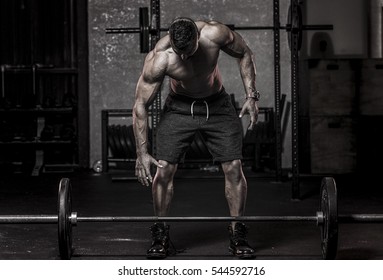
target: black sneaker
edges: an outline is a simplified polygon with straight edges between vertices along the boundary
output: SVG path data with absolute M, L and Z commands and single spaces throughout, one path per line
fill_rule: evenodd
M 156 223 L 150 227 L 151 232 L 152 236 L 152 244 L 150 248 L 148 249 L 147 254 L 147 258 L 153 259 L 157 259 L 166 258 L 168 254 L 169 248 L 169 226 L 166 226 L 162 223 Z
M 247 228 L 245 224 L 237 222 L 235 225 L 234 231 L 231 225 L 228 227 L 230 235 L 230 240 L 229 251 L 234 255 L 241 259 L 252 258 L 256 257 L 255 256 L 254 254 L 255 250 L 248 244 L 248 242 L 246 238 Z

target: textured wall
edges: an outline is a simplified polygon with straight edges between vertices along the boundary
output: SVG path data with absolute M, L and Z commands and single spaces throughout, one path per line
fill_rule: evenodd
M 144 55 L 139 53 L 139 34 L 123 34 L 117 35 L 105 34 L 105 28 L 112 27 L 138 27 L 138 7 L 149 6 L 149 1 L 139 0 L 126 1 L 120 0 L 89 0 L 90 89 L 91 139 L 91 162 L 101 158 L 101 141 L 100 118 L 102 109 L 117 109 L 132 108 L 135 86 L 143 64 Z M 212 0 L 208 1 L 198 0 L 161 0 L 161 27 L 167 27 L 176 16 L 188 16 L 194 19 L 208 20 L 212 19 L 239 26 L 248 25 L 273 25 L 273 1 L 256 0 Z M 274 107 L 274 82 L 273 31 L 239 31 L 255 54 L 257 67 L 257 86 L 263 95 L 259 106 L 268 107 Z M 219 63 L 227 92 L 236 94 L 236 98 L 241 104 L 244 96 L 243 87 L 236 61 L 222 52 Z M 286 33 L 281 30 L 281 59 L 282 93 L 290 94 L 290 55 L 288 50 Z M 284 146 L 283 167 L 291 167 L 290 127 L 288 128 Z M 286 23 L 288 0 L 281 0 L 281 25 Z M 166 80 L 163 86 L 163 98 L 167 93 L 168 84 Z
M 368 55 L 368 40 L 367 27 L 368 19 L 367 0 L 306 0 L 304 5 L 307 19 L 307 24 L 332 24 L 335 28 L 331 31 L 306 31 L 306 37 L 305 44 L 307 44 L 307 55 L 313 57 L 319 57 L 312 53 L 313 49 L 317 49 L 317 46 L 311 44 L 316 41 L 314 35 L 320 33 L 324 33 L 328 35 L 334 52 L 326 57 L 359 57 L 366 58 Z M 381 17 L 377 26 L 381 25 Z

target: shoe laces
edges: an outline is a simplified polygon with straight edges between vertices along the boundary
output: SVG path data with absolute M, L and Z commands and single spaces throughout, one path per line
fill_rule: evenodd
M 177 255 L 175 254 L 181 253 L 185 251 L 186 250 L 182 249 L 181 250 L 176 248 L 169 236 L 169 226 L 166 226 L 158 224 L 153 224 L 155 225 L 151 226 L 151 230 L 152 236 L 155 241 L 162 241 L 166 238 L 168 239 L 169 243 L 173 249 L 173 251 L 172 255 Z
M 155 240 L 161 240 L 161 241 L 168 237 L 169 240 L 168 233 L 169 226 L 160 225 L 158 224 L 154 224 L 151 228 L 152 238 Z
M 241 242 L 247 243 L 247 239 L 246 235 L 248 231 L 246 226 L 243 224 L 237 223 L 234 230 L 233 231 L 231 225 L 229 226 L 231 230 L 232 234 L 232 238 L 233 242 L 239 243 L 239 242 L 243 243 Z

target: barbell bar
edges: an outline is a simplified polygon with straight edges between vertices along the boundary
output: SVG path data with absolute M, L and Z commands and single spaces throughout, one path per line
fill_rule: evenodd
M 141 27 L 117 27 L 115 28 L 106 28 L 106 34 L 134 34 L 141 33 Z M 239 26 L 232 24 L 224 24 L 232 30 L 272 30 L 277 29 L 273 26 Z M 322 25 L 302 25 L 301 30 L 333 30 L 333 25 L 324 24 Z M 291 32 L 293 28 L 291 24 L 287 24 L 284 26 L 280 26 L 279 29 L 284 30 Z M 150 35 L 157 35 L 157 29 L 154 29 L 148 26 Z M 160 28 L 159 31 L 162 32 L 167 32 L 170 28 Z
M 228 217 L 226 216 L 213 216 L 213 217 L 197 216 L 193 217 L 189 216 L 164 216 L 160 217 L 156 216 L 84 216 L 78 217 L 76 212 L 72 212 L 69 219 L 73 227 L 79 223 L 106 222 L 225 222 L 240 221 L 244 222 L 248 221 L 253 222 L 314 222 L 319 225 L 324 222 L 322 220 L 321 212 L 317 212 L 316 216 L 257 216 Z M 0 218 L 0 224 L 58 224 L 58 215 L 2 215 Z M 338 222 L 342 224 L 353 223 L 383 223 L 383 214 L 350 214 L 348 215 L 338 215 Z
M 70 223 L 75 227 L 78 223 L 109 222 L 226 222 L 239 221 L 243 222 L 247 221 L 256 222 L 274 222 L 278 221 L 295 222 L 303 221 L 321 223 L 322 218 L 319 213 L 315 216 L 247 216 L 237 217 L 223 216 L 205 217 L 197 216 L 193 217 L 189 216 L 181 217 L 183 216 L 164 216 L 160 217 L 156 216 L 88 216 L 78 217 L 76 212 L 72 212 L 69 218 Z M 0 217 L 0 224 L 56 224 L 59 220 L 57 215 L 4 215 Z
M 160 217 L 156 216 L 84 216 L 78 217 L 76 212 L 72 212 L 69 219 L 73 227 L 79 223 L 106 222 L 225 222 L 240 221 L 244 222 L 248 221 L 253 222 L 314 222 L 320 225 L 323 221 L 322 213 L 318 211 L 316 216 L 257 216 L 243 216 L 239 217 L 217 216 L 210 217 L 200 216 L 190 217 L 192 216 L 164 216 Z M 58 215 L 2 215 L 0 218 L 0 224 L 58 224 Z M 338 215 L 338 222 L 342 224 L 353 223 L 383 223 L 383 214 L 350 214 L 348 215 Z
M 60 257 L 63 259 L 70 259 L 73 251 L 72 240 L 72 227 L 79 223 L 108 222 L 230 222 L 234 221 L 251 222 L 314 222 L 319 226 L 321 231 L 321 241 L 322 257 L 325 259 L 335 259 L 337 251 L 338 235 L 338 223 L 383 223 L 383 214 L 358 214 L 338 215 L 337 196 L 337 192 L 335 180 L 331 177 L 326 177 L 322 179 L 321 186 L 319 209 L 316 215 L 308 216 L 241 216 L 235 217 L 229 216 L 217 217 L 169 217 L 147 216 L 94 216 L 90 217 L 82 216 L 78 216 L 76 212 L 72 212 L 72 197 L 71 193 L 72 187 L 69 178 L 62 178 L 59 183 L 57 215 L 0 215 L 0 224 L 58 224 L 58 234 Z
M 123 27 L 117 28 L 106 28 L 106 34 L 122 34 L 126 33 L 130 34 L 139 33 L 140 35 L 140 49 L 141 53 L 145 53 L 149 52 L 149 47 L 150 41 L 149 39 L 150 35 L 158 35 L 158 32 L 167 32 L 169 28 L 153 28 L 150 26 L 149 9 L 146 7 L 139 7 L 139 27 L 135 27 L 127 28 Z M 333 25 L 302 25 L 302 13 L 299 7 L 299 11 L 298 16 L 293 18 L 291 15 L 291 8 L 290 6 L 288 16 L 288 23 L 284 26 L 237 26 L 233 24 L 225 24 L 232 30 L 272 30 L 279 29 L 288 31 L 289 47 L 291 43 L 290 34 L 294 33 L 298 34 L 299 45 L 301 45 L 302 39 L 302 31 L 307 30 L 333 30 Z

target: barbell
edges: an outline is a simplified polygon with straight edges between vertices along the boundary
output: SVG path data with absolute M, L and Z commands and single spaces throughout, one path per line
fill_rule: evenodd
M 225 24 L 232 30 L 270 30 L 283 29 L 287 31 L 288 35 L 288 42 L 291 47 L 291 34 L 297 34 L 299 49 L 300 49 L 302 41 L 302 31 L 307 30 L 333 30 L 333 25 L 303 25 L 302 13 L 299 5 L 298 8 L 298 14 L 293 17 L 291 10 L 291 5 L 288 12 L 288 23 L 284 26 L 281 25 L 277 26 L 237 26 L 233 24 Z M 128 28 L 124 27 L 118 28 L 106 28 L 106 34 L 140 33 L 140 49 L 141 53 L 145 53 L 149 52 L 150 48 L 150 35 L 159 35 L 158 32 L 164 32 L 168 31 L 168 28 L 154 28 L 150 25 L 149 10 L 147 7 L 139 7 L 139 27 Z
M 331 177 L 325 177 L 321 180 L 319 211 L 313 216 L 242 216 L 233 217 L 231 216 L 197 217 L 188 216 L 184 217 L 132 216 L 94 216 L 90 217 L 82 216 L 78 216 L 76 212 L 72 212 L 71 180 L 67 178 L 62 178 L 59 183 L 57 215 L 0 215 L 0 224 L 58 224 L 58 236 L 59 250 L 61 259 L 69 259 L 72 257 L 73 247 L 72 228 L 79 223 L 94 222 L 230 222 L 234 221 L 249 222 L 313 222 L 320 228 L 321 236 L 321 247 L 323 259 L 335 259 L 337 253 L 338 235 L 338 223 L 383 223 L 383 214 L 358 214 L 338 215 L 337 196 L 336 181 Z

